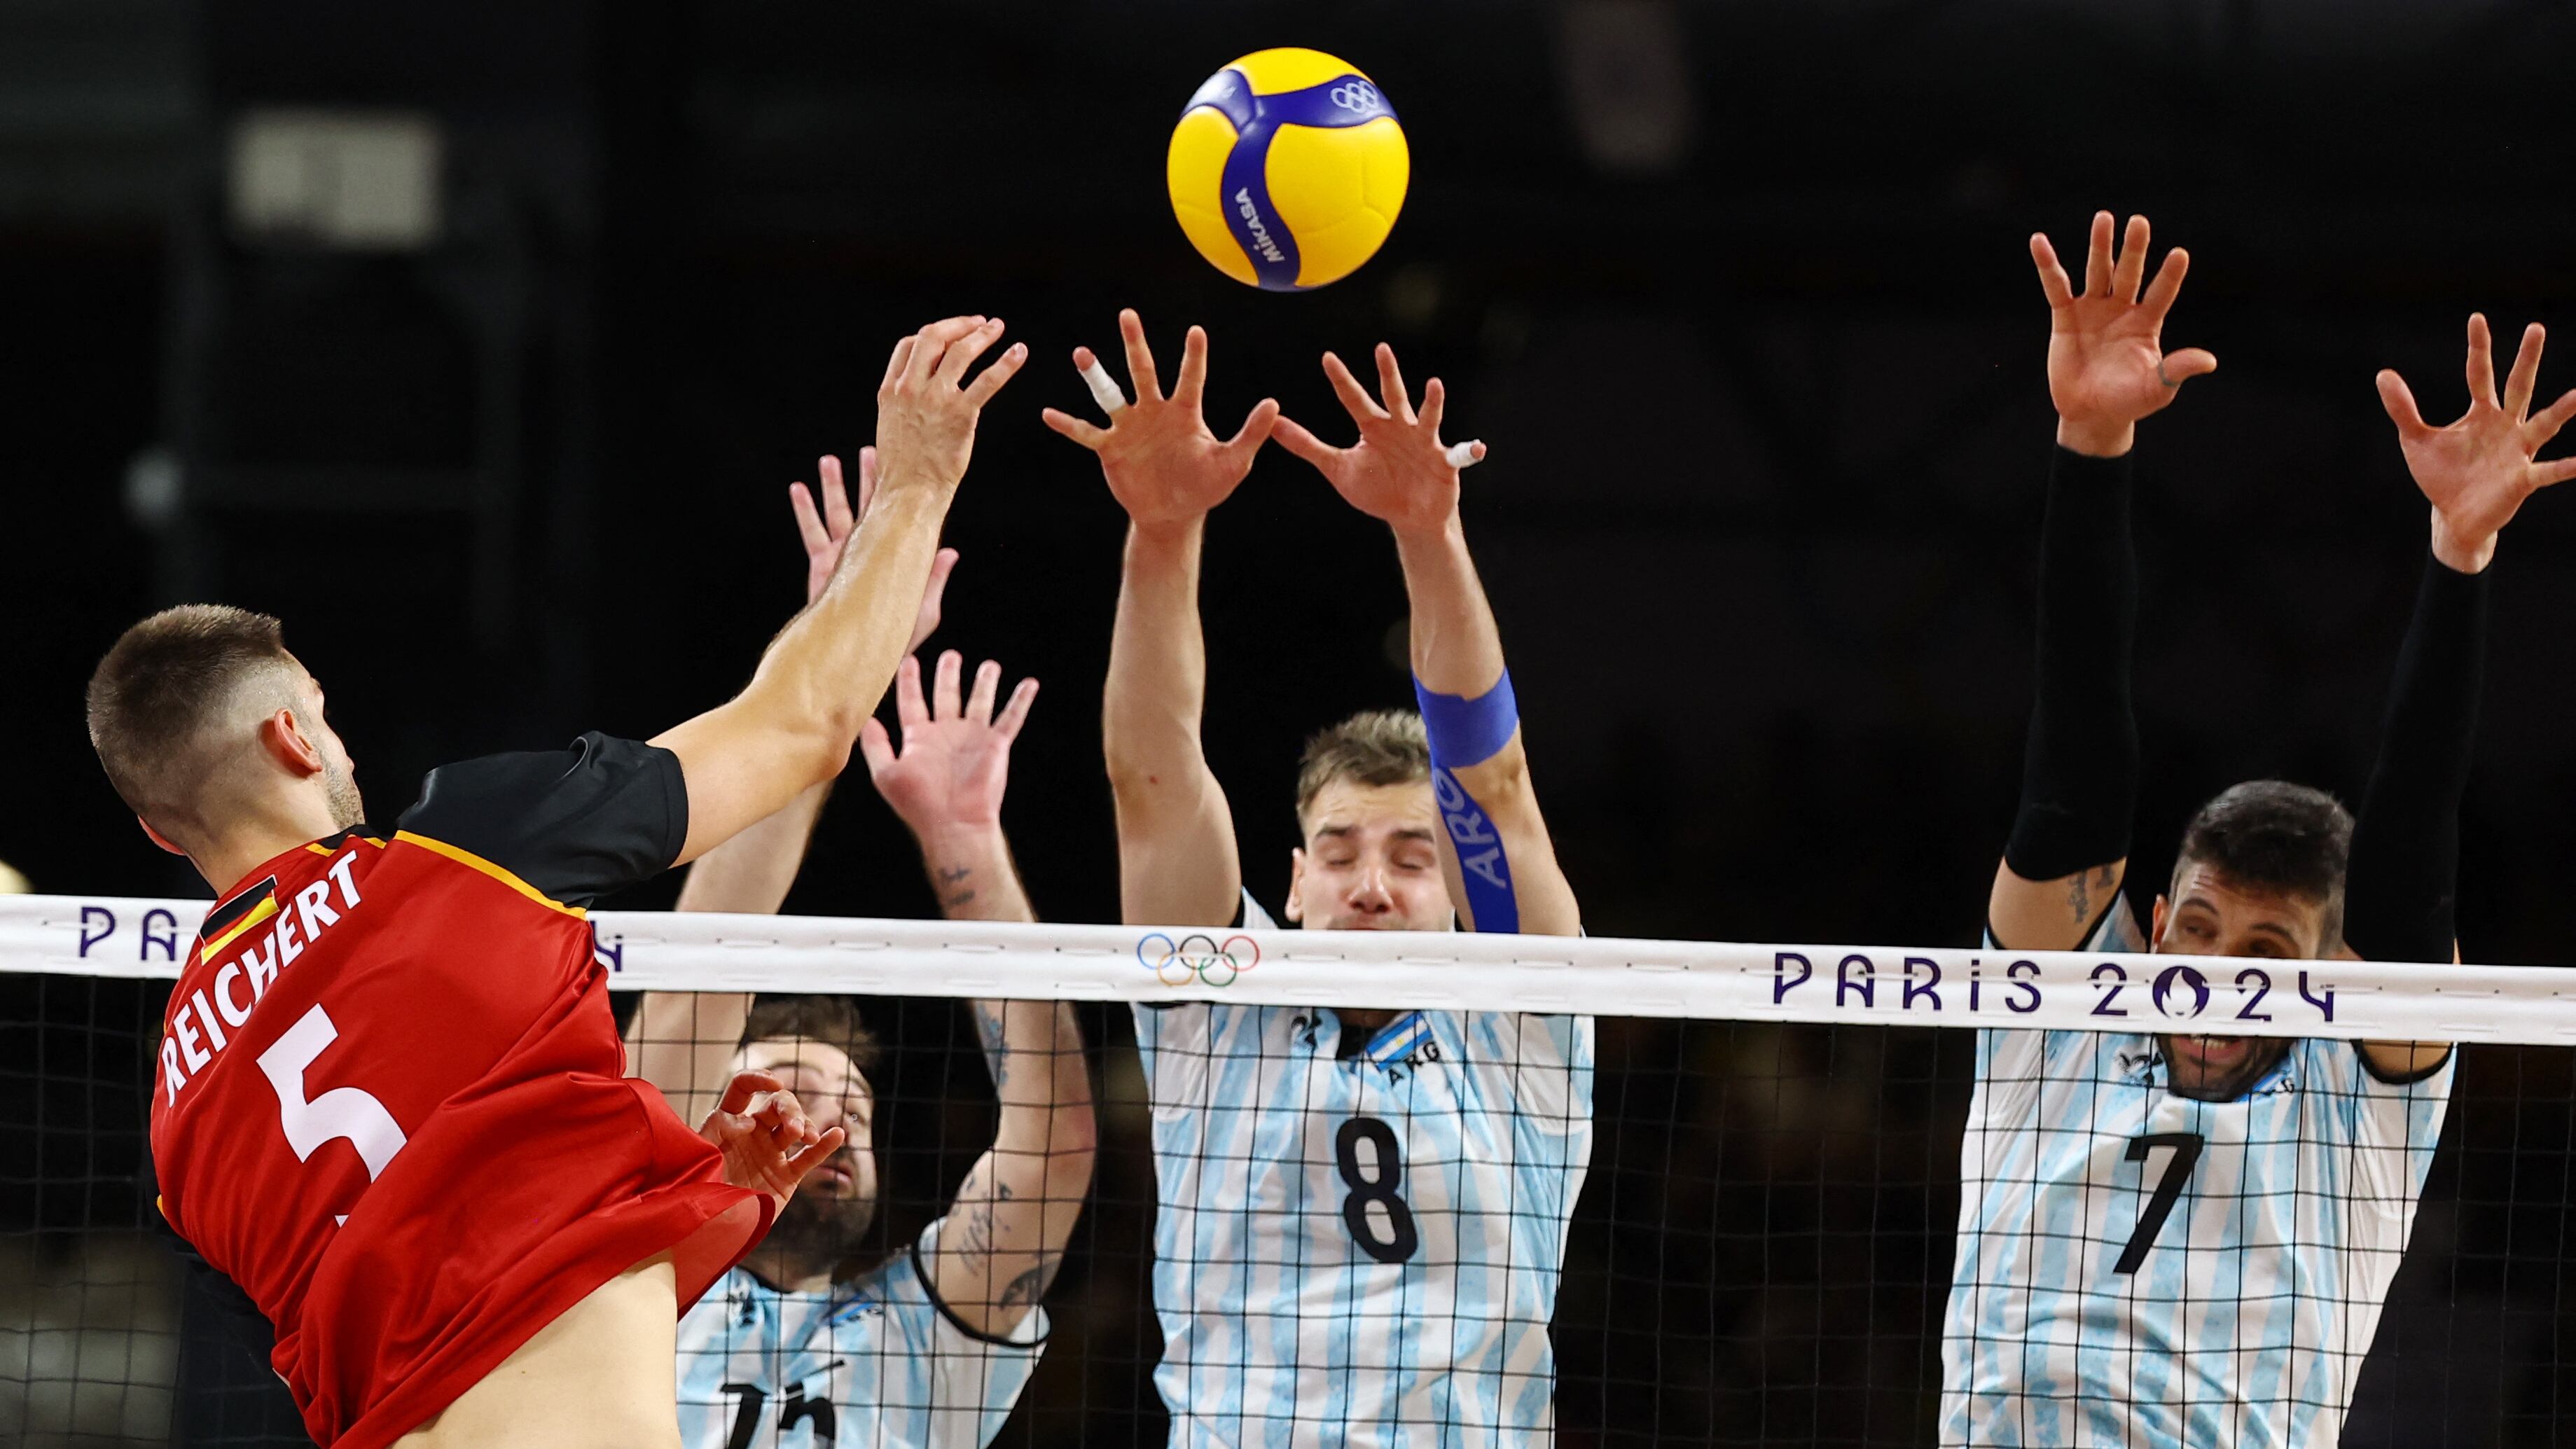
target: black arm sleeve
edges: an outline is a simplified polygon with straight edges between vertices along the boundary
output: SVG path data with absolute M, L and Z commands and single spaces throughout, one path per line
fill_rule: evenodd
M 495 755 L 438 768 L 424 780 L 422 795 L 399 819 L 399 828 L 461 849 L 502 867 L 553 899 L 580 907 L 668 869 L 684 845 L 688 824 L 687 790 L 678 758 L 667 749 L 592 732 L 562 750 Z
M 2006 864 L 2024 880 L 2052 880 L 2125 858 L 2130 848 L 2141 753 L 2130 685 L 2139 593 L 2130 522 L 2131 461 L 2087 457 L 2060 447 L 2053 454 L 2039 573 L 2035 694 L 2018 812 L 2005 849 Z
M 2479 709 L 2489 612 L 2486 576 L 2457 573 L 2428 554 L 2413 616 L 2400 652 L 2378 755 L 2354 826 L 2347 878 L 2346 942 L 2367 960 L 2447 963 L 2454 955 L 2460 809 L 2467 783 Z

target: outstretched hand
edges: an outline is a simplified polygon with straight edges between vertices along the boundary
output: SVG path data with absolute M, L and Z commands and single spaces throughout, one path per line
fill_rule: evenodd
M 831 580 L 850 536 L 864 518 L 875 493 L 876 451 L 872 445 L 860 449 L 857 497 L 855 509 L 845 488 L 841 463 L 836 456 L 824 455 L 817 464 L 822 499 L 819 511 L 813 494 L 801 480 L 790 485 L 791 505 L 808 557 L 808 605 L 819 599 Z M 906 653 L 918 648 L 938 627 L 945 587 L 960 555 L 953 548 L 941 547 L 935 556 Z
M 1135 399 L 1129 402 L 1088 347 L 1076 347 L 1072 359 L 1110 420 L 1106 429 L 1049 407 L 1041 413 L 1044 424 L 1097 454 L 1114 497 L 1139 526 L 1192 522 L 1225 500 L 1241 482 L 1278 416 L 1278 403 L 1266 398 L 1257 403 L 1233 439 L 1219 440 L 1206 425 L 1202 409 L 1208 346 L 1206 331 L 1194 325 L 1187 332 L 1180 371 L 1171 395 L 1164 396 L 1138 313 L 1125 308 L 1118 318 Z
M 896 684 L 900 750 L 882 723 L 871 717 L 863 726 L 859 743 L 873 782 L 895 812 L 926 843 L 948 833 L 999 830 L 999 813 L 1007 781 L 1009 753 L 1037 694 L 1038 680 L 1024 677 L 997 716 L 994 708 L 1002 666 L 990 659 L 979 666 L 971 696 L 960 702 L 961 654 L 951 649 L 941 654 L 929 707 L 925 708 L 919 659 L 908 656 L 899 667 Z
M 2112 214 L 2103 210 L 2092 219 L 2083 292 L 2077 293 L 2045 234 L 2033 233 L 2029 247 L 2053 315 L 2047 369 L 2051 396 L 2060 417 L 2059 442 L 2075 452 L 2104 457 L 2122 456 L 2133 446 L 2135 422 L 2169 406 L 2182 382 L 2217 369 L 2215 356 L 2199 348 L 2163 353 L 2159 334 L 2189 268 L 2188 252 L 2173 248 L 2141 296 L 2150 232 L 2147 218 L 2132 215 L 2115 259 Z
M 2433 553 L 2447 566 L 2463 573 L 2479 573 L 2492 559 L 2498 533 L 2537 490 L 2576 476 L 2576 458 L 2537 462 L 2534 457 L 2576 413 L 2576 390 L 2572 390 L 2536 416 L 2529 415 L 2546 334 L 2538 322 L 2527 327 L 2500 399 L 2497 392 L 2489 327 L 2482 313 L 2469 318 L 2466 375 L 2470 401 L 2468 412 L 2451 424 L 2437 428 L 2425 422 L 2409 387 L 2394 370 L 2382 370 L 2375 379 L 2386 410 L 2394 423 L 2412 476 L 2432 506 Z
M 838 1126 L 817 1133 L 796 1099 L 778 1078 L 764 1071 L 737 1072 L 699 1133 L 722 1153 L 724 1179 L 729 1185 L 761 1191 L 773 1199 L 774 1209 L 784 1206 L 806 1175 L 846 1144 L 847 1132 Z
M 962 480 L 970 462 L 977 422 L 982 408 L 1026 361 L 1026 344 L 1014 343 L 969 382 L 965 374 L 1004 331 L 1001 320 L 976 316 L 945 319 L 899 341 L 879 387 L 877 441 L 885 485 L 892 489 L 953 490 Z
M 1461 469 L 1483 459 L 1487 450 L 1481 441 L 1444 447 L 1438 436 L 1445 409 L 1445 390 L 1439 378 L 1428 381 L 1418 414 L 1413 406 L 1390 346 L 1381 342 L 1375 350 L 1381 396 L 1374 400 L 1335 354 L 1325 353 L 1322 365 L 1336 393 L 1360 431 L 1359 442 L 1346 449 L 1327 444 L 1303 426 L 1282 416 L 1275 431 L 1282 446 L 1315 466 L 1351 505 L 1403 532 L 1430 532 L 1445 527 L 1458 507 Z

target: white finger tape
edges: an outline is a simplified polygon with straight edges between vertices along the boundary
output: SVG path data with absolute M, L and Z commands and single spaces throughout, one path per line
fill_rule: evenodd
M 1128 405 L 1127 399 L 1119 386 L 1096 359 L 1080 369 L 1081 375 L 1098 404 L 1112 417 Z
M 1449 465 L 1462 470 L 1475 464 L 1479 459 L 1474 450 L 1477 446 L 1478 440 L 1470 440 L 1451 445 L 1446 451 L 1445 458 Z

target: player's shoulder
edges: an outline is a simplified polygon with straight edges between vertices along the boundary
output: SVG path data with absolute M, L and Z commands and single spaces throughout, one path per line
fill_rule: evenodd
M 2155 1078 L 2161 1054 L 2153 1036 L 2141 1033 L 2033 1028 L 1987 1027 L 1979 1031 L 1976 1072 L 1981 1086 L 1981 1106 L 1991 1126 L 1996 1116 L 2038 1112 L 2044 1087 L 2062 1088 L 2071 1083 L 2097 1089 L 2147 1091 Z M 2093 1110 L 2075 1099 L 2064 1099 L 2078 1112 Z
M 1240 929 L 1263 930 L 1275 930 L 1279 928 L 1271 913 L 1259 903 L 1247 888 L 1243 888 L 1234 925 Z
M 1224 1052 L 1231 1047 L 1278 1046 L 1289 1036 L 1310 1033 L 1316 1016 L 1311 1010 L 1203 1000 L 1148 1000 L 1135 1002 L 1140 1047 L 1148 1051 Z M 1260 966 L 1264 955 L 1261 945 L 1243 932 L 1278 930 L 1275 920 L 1247 890 L 1241 890 L 1235 914 L 1227 926 L 1149 931 L 1137 944 L 1138 959 L 1164 987 L 1229 987 Z
M 2125 892 L 2114 892 L 2110 900 L 2072 949 L 2081 952 L 2107 952 L 2121 954 L 2139 954 L 2148 951 L 2149 943 Z M 1981 945 L 1987 951 L 2006 952 L 2031 948 L 2013 946 L 2000 942 L 1990 920 L 1982 928 Z
M 2456 1046 L 2428 1068 L 2396 1076 L 2383 1075 L 2371 1062 L 2359 1041 L 2307 1036 L 2296 1041 L 2286 1063 L 2301 1073 L 2307 1083 L 2318 1088 L 2380 1096 L 2435 1095 L 2444 1090 L 2459 1055 Z
M 945 1218 L 935 1220 L 910 1242 L 878 1263 L 834 1284 L 833 1295 L 836 1303 L 885 1302 L 898 1299 L 927 1298 L 926 1254 L 935 1251 L 938 1233 Z
M 549 898 L 578 906 L 657 873 L 675 860 L 687 834 L 687 785 L 677 755 L 659 746 L 591 731 L 561 749 L 494 754 L 438 767 L 425 778 L 421 794 L 396 822 L 403 837 L 507 872 Z
M 2134 954 L 2148 951 L 2149 942 L 2125 893 L 2115 893 L 2112 903 L 2087 937 L 2082 950 Z
M 930 1223 L 906 1250 L 852 1284 L 878 1295 L 890 1319 L 899 1322 L 906 1339 L 924 1348 L 945 1352 L 1034 1354 L 1042 1347 L 1050 1327 L 1042 1308 L 1032 1305 L 1014 1329 L 998 1335 L 980 1330 L 960 1317 L 939 1294 L 931 1276 L 931 1262 L 947 1220 L 943 1217 Z
M 560 749 L 501 752 L 438 766 L 425 775 L 419 797 L 404 811 L 397 824 L 404 830 L 437 838 L 453 833 L 469 837 L 485 837 L 508 823 L 568 815 L 597 807 L 600 795 L 636 780 L 658 787 L 684 789 L 676 755 L 660 746 L 588 731 Z
M 1424 1012 L 1431 1030 L 1462 1064 L 1471 1068 L 1486 1066 L 1521 1068 L 1543 1066 L 1585 1069 L 1592 1065 L 1597 1027 L 1593 1017 L 1508 1011 Z
M 1224 988 L 1258 966 L 1263 956 L 1259 944 L 1238 933 L 1248 930 L 1276 930 L 1275 921 L 1247 890 L 1242 889 L 1231 921 L 1223 927 L 1155 929 L 1140 937 L 1136 957 L 1164 986 L 1204 985 Z M 1214 1003 L 1142 1000 L 1137 1003 L 1141 1021 L 1149 1014 L 1178 1013 L 1194 1007 L 1203 1013 Z
M 876 1265 L 835 1283 L 818 1307 L 822 1323 L 836 1346 L 853 1352 L 881 1339 L 891 1327 L 902 1341 L 921 1338 L 919 1325 L 929 1313 L 928 1292 L 908 1249 Z

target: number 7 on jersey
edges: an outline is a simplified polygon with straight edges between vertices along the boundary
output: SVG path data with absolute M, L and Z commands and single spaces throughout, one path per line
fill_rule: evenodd
M 2139 1269 L 2175 1206 L 2204 1147 L 2206 1139 L 2197 1133 L 2153 1133 L 2130 1139 L 2125 1159 L 2142 1164 L 2154 1149 L 2171 1149 L 2172 1155 L 2132 1235 L 2115 1266 L 2115 1274 L 2132 1275 Z

